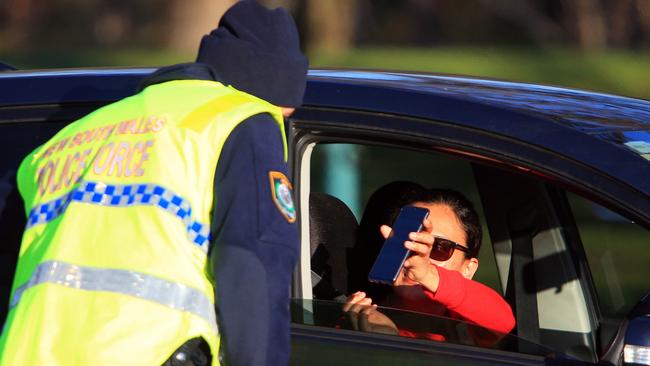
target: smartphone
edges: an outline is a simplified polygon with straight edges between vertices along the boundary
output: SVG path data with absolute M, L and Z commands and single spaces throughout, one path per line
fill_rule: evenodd
M 419 232 L 422 228 L 423 220 L 428 217 L 429 212 L 428 209 L 412 206 L 403 206 L 398 216 L 392 226 L 392 230 L 388 237 L 385 241 L 379 254 L 375 261 L 371 270 L 368 276 L 369 281 L 374 282 L 388 284 L 392 285 L 396 279 L 403 265 L 404 261 L 408 258 L 410 251 L 404 247 L 404 242 L 409 240 L 408 235 L 412 232 Z

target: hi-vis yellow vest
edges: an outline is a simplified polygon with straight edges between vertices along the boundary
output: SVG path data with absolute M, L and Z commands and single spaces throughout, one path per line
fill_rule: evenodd
M 18 172 L 18 185 L 26 207 L 27 220 L 11 295 L 10 309 L 0 337 L 0 365 L 160 365 L 187 339 L 202 337 L 210 344 L 214 365 L 218 364 L 219 339 L 215 316 L 213 287 L 205 275 L 211 211 L 213 200 L 214 175 L 221 150 L 229 134 L 242 121 L 255 114 L 269 113 L 276 119 L 284 137 L 281 109 L 259 99 L 213 81 L 179 80 L 150 86 L 138 94 L 102 108 L 66 127 L 25 159 Z

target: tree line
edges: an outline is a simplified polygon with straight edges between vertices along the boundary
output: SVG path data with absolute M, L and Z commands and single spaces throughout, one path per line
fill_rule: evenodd
M 285 6 L 293 13 L 301 30 L 306 48 L 333 53 L 341 53 L 352 47 L 372 45 L 389 45 L 429 47 L 443 45 L 494 45 L 540 47 L 563 45 L 588 50 L 600 50 L 611 48 L 646 49 L 650 47 L 650 0 L 644 0 L 396 0 L 259 0 L 269 6 Z M 27 49 L 37 47 L 84 47 L 88 46 L 167 47 L 182 50 L 196 49 L 199 37 L 215 27 L 221 14 L 235 0 L 3 0 L 0 4 L 0 49 Z

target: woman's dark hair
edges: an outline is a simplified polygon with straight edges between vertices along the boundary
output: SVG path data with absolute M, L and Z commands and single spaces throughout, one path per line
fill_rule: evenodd
M 448 189 L 439 189 L 435 188 L 427 190 L 426 199 L 417 201 L 435 204 L 442 204 L 450 207 L 453 211 L 461 224 L 466 235 L 466 244 L 470 251 L 465 254 L 467 258 L 477 257 L 480 250 L 482 238 L 482 230 L 477 213 L 472 203 L 462 194 L 454 190 Z
M 417 202 L 442 204 L 450 207 L 456 215 L 465 232 L 469 252 L 465 254 L 467 258 L 477 257 L 481 244 L 482 232 L 478 217 L 473 205 L 465 196 L 455 190 L 447 189 L 427 189 L 416 183 L 405 181 L 394 181 L 379 188 L 369 198 L 360 223 L 357 242 L 348 260 L 348 275 L 349 289 L 365 289 L 369 296 L 376 302 L 380 301 L 390 292 L 390 286 L 376 284 L 368 282 L 367 276 L 382 246 L 384 239 L 381 235 L 379 229 L 380 225 L 391 225 L 402 207 Z

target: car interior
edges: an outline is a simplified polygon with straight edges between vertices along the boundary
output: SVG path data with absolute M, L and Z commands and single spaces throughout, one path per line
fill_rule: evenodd
M 507 167 L 434 151 L 417 151 L 396 146 L 375 146 L 371 144 L 340 144 L 314 143 L 304 150 L 301 162 L 300 198 L 303 209 L 302 231 L 309 233 L 309 260 L 302 263 L 301 272 L 311 271 L 311 288 L 301 294 L 303 300 L 327 303 L 328 311 L 341 313 L 340 306 L 332 305 L 331 301 L 343 302 L 346 296 L 359 289 L 351 288 L 348 279 L 351 257 L 364 202 L 374 189 L 392 180 L 410 180 L 428 187 L 454 188 L 468 196 L 477 209 L 484 227 L 483 245 L 479 256 L 480 266 L 474 279 L 491 287 L 504 296 L 512 308 L 517 324 L 510 337 L 490 347 L 522 353 L 538 354 L 550 350 L 580 361 L 595 362 L 615 335 L 622 318 L 622 309 L 631 307 L 643 295 L 641 287 L 621 290 L 621 281 L 617 285 L 594 282 L 589 264 L 591 258 L 586 255 L 572 207 L 579 207 L 573 201 L 610 214 L 610 222 L 618 230 L 630 222 L 606 209 L 520 167 Z M 354 196 L 333 177 L 338 174 L 346 174 L 345 161 L 341 161 L 340 145 L 346 149 L 349 156 L 354 156 L 355 175 L 352 179 L 362 190 Z M 310 304 L 295 321 L 328 327 L 341 325 L 331 321 L 337 317 L 318 314 L 316 305 Z M 612 314 L 599 303 L 598 292 L 612 292 L 607 286 L 619 286 L 619 291 L 636 293 L 619 297 L 618 314 Z M 644 239 L 644 228 L 631 228 L 638 231 L 638 246 Z M 458 335 L 449 334 L 447 341 L 460 339 Z

